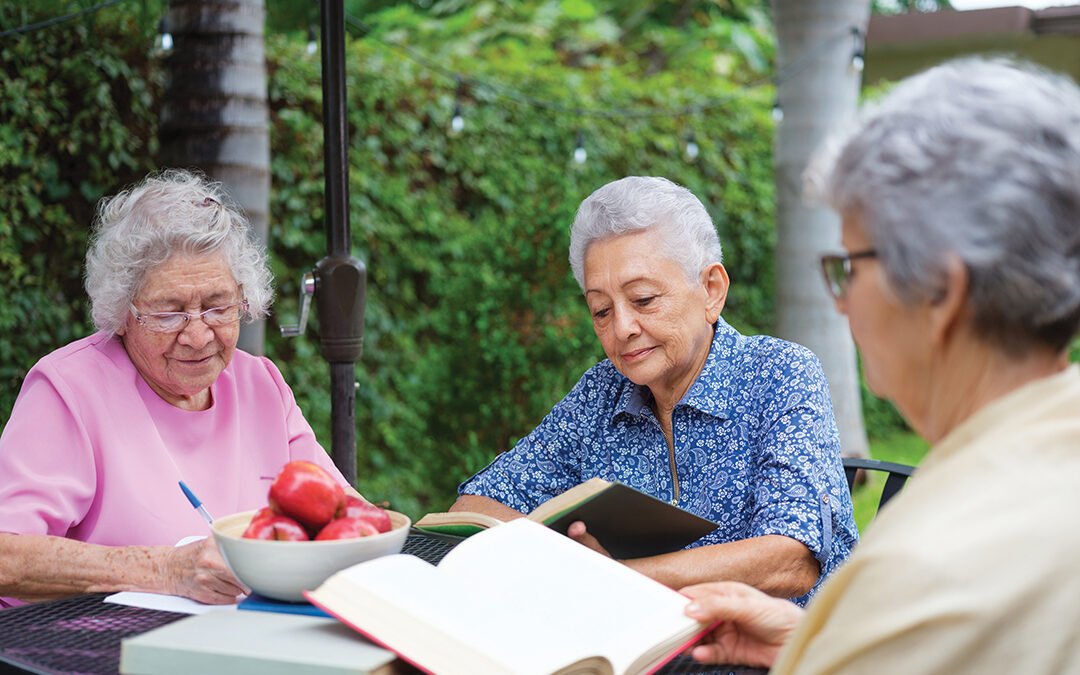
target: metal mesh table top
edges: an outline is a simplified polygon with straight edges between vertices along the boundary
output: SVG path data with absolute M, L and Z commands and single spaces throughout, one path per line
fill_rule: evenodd
M 413 555 L 433 564 L 437 564 L 452 548 L 462 541 L 461 537 L 439 534 L 414 531 L 409 534 L 401 552 Z
M 73 674 L 118 675 L 121 640 L 154 629 L 189 615 L 101 602 L 107 594 L 100 593 L 23 606 L 0 611 L 0 673 L 28 672 L 46 675 Z M 435 564 L 461 539 L 454 537 L 415 532 L 409 534 L 403 551 Z M 767 671 L 756 669 L 736 669 L 698 664 L 680 656 L 659 672 L 663 675 L 686 675 L 710 673 L 717 675 L 760 675 Z
M 0 669 L 7 663 L 9 673 L 15 666 L 26 671 L 46 674 L 67 673 L 99 673 L 112 675 L 118 672 L 121 640 L 183 618 L 188 615 L 105 603 L 101 601 L 107 594 L 101 593 L 18 607 L 0 611 Z

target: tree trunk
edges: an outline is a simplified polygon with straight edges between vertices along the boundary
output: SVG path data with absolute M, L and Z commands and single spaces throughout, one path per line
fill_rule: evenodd
M 266 71 L 263 33 L 265 12 L 264 0 L 171 0 L 167 25 L 175 44 L 164 63 L 167 78 L 159 129 L 163 166 L 198 169 L 222 183 L 246 213 L 259 240 L 267 244 L 270 177 L 270 161 Z M 265 320 L 242 326 L 238 347 L 260 356 L 264 351 Z
M 778 239 L 776 256 L 778 336 L 807 346 L 821 359 L 830 387 L 844 455 L 867 457 L 867 440 L 862 415 L 858 374 L 854 348 L 845 318 L 837 312 L 821 278 L 818 262 L 819 254 L 840 249 L 839 217 L 827 207 L 806 205 L 802 199 L 802 175 L 813 152 L 830 132 L 851 120 L 857 108 L 862 73 L 852 67 L 852 58 L 858 43 L 850 28 L 856 27 L 865 34 L 870 8 L 870 0 L 771 0 L 777 37 L 778 66 L 781 77 L 777 94 L 784 116 L 777 129 L 774 153 Z

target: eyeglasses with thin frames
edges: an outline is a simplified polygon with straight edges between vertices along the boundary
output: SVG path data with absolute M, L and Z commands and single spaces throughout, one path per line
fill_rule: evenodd
M 144 314 L 140 314 L 133 304 L 129 303 L 129 308 L 139 324 L 151 332 L 160 333 L 178 333 L 185 329 L 191 319 L 196 318 L 202 320 L 204 324 L 213 328 L 229 326 L 238 323 L 248 308 L 247 299 L 231 304 L 210 308 L 198 313 L 174 312 L 152 312 Z
M 872 258 L 877 256 L 877 249 L 869 249 L 845 255 L 830 254 L 821 256 L 820 262 L 827 289 L 835 301 L 842 299 L 846 294 L 852 274 L 852 261 L 864 258 Z

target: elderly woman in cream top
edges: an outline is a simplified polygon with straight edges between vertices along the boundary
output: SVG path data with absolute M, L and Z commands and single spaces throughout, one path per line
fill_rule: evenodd
M 694 599 L 686 613 L 699 619 L 724 621 L 711 637 L 692 653 L 701 660 L 772 666 L 771 673 L 950 673 L 1080 673 L 1080 532 L 1075 523 L 1080 510 L 1080 372 L 1067 355 L 1080 326 L 1080 90 L 1070 80 L 1007 62 L 972 60 L 938 66 L 895 87 L 833 155 L 824 155 L 813 177 L 842 217 L 843 255 L 823 258 L 826 277 L 861 352 L 868 386 L 892 400 L 933 448 L 905 489 L 883 509 L 846 564 L 840 568 L 805 611 L 739 584 L 713 583 L 683 589 Z

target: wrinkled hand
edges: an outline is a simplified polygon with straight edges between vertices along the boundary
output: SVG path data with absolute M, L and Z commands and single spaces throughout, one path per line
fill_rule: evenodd
M 602 546 L 598 542 L 595 537 L 588 533 L 585 523 L 581 521 L 574 521 L 569 527 L 567 531 L 567 536 L 590 549 L 610 558 L 612 557 L 608 551 Z
M 193 599 L 206 604 L 230 604 L 236 602 L 238 596 L 250 592 L 233 575 L 228 568 L 213 538 L 209 537 L 202 540 L 172 549 L 168 554 L 163 571 L 165 587 L 169 589 L 172 594 Z
M 741 664 L 756 667 L 771 667 L 781 649 L 788 640 L 804 614 L 801 608 L 787 600 L 772 597 L 750 586 L 736 582 L 712 582 L 687 587 L 679 591 L 693 600 L 684 611 L 690 617 L 703 622 L 723 621 L 690 652 L 693 658 L 700 662 Z

